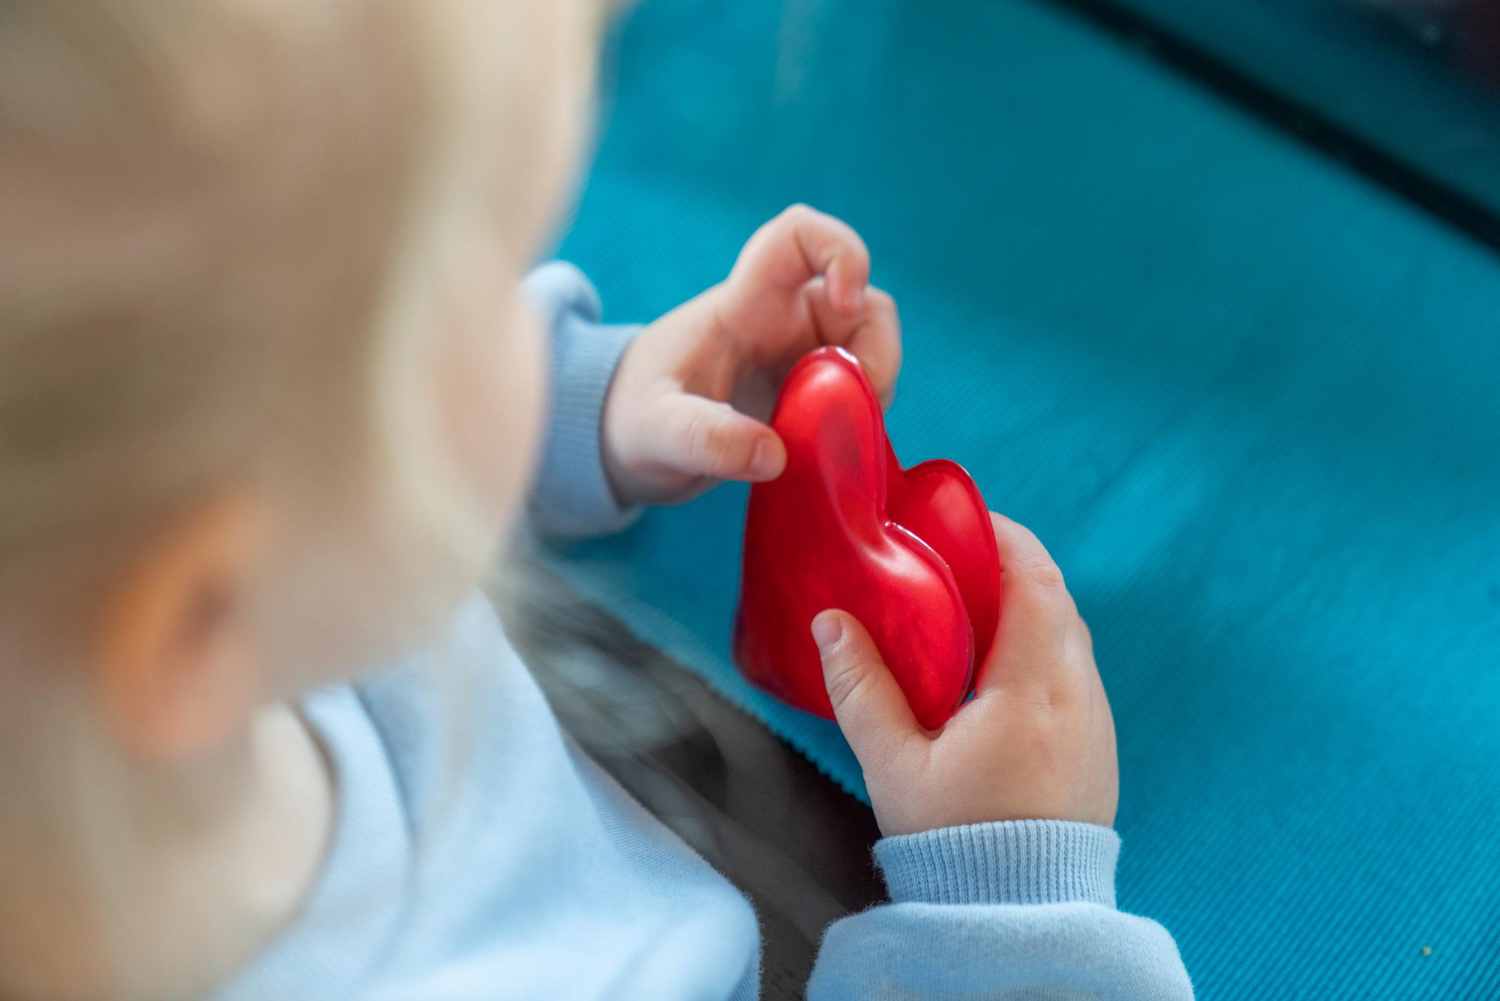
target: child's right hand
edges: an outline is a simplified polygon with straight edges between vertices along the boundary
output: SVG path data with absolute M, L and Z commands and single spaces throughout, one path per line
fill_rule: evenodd
M 869 284 L 870 254 L 857 233 L 841 220 L 796 204 L 765 224 L 747 241 L 727 279 L 648 325 L 626 350 L 609 388 L 600 430 L 604 467 L 619 504 L 678 503 L 722 479 L 761 482 L 779 477 L 787 460 L 781 438 L 767 425 L 780 384 L 798 361 L 815 348 L 829 344 L 845 347 L 861 361 L 884 405 L 889 403 L 900 366 L 902 333 L 895 303 L 889 294 Z
M 979 673 L 975 694 L 939 731 L 921 728 L 866 630 L 845 612 L 829 610 L 815 618 L 812 631 L 822 653 L 825 680 L 837 720 L 862 767 L 871 802 L 883 835 L 892 836 L 963 824 L 1024 819 L 1055 819 L 1112 826 L 1118 801 L 1118 768 L 1112 715 L 1093 656 L 1091 637 L 1053 560 L 1029 529 L 992 513 L 1000 556 L 1002 595 L 997 639 Z

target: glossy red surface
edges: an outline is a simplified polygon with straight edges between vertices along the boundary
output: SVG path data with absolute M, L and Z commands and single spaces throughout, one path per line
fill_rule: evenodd
M 997 547 L 985 503 L 968 474 L 954 462 L 934 459 L 903 471 L 887 438 L 879 402 L 860 364 L 844 350 L 827 346 L 811 353 L 795 367 L 783 385 L 771 423 L 786 444 L 788 462 L 781 478 L 752 487 L 747 513 L 740 604 L 735 625 L 734 656 L 747 679 L 798 708 L 829 718 L 832 714 L 809 624 L 822 609 L 841 608 L 858 618 L 870 633 L 923 726 L 937 728 L 970 692 L 975 665 L 983 661 L 997 629 L 1000 587 Z

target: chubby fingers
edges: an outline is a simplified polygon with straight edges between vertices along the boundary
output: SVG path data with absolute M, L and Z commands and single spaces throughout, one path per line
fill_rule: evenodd
M 852 315 L 838 311 L 823 292 L 827 284 L 814 281 L 808 288 L 808 299 L 821 343 L 845 347 L 860 360 L 884 406 L 890 404 L 902 362 L 901 327 L 895 300 L 886 292 L 874 286 L 867 287 L 862 307 Z
M 1074 646 L 1089 639 L 1058 566 L 1032 531 L 1006 517 L 990 513 L 997 543 L 1001 574 L 1000 626 L 994 647 L 982 668 L 975 691 L 979 695 L 1008 688 L 1046 688 L 1074 681 Z
M 786 463 L 785 447 L 773 429 L 725 403 L 678 390 L 664 395 L 650 404 L 637 437 L 637 454 L 644 463 L 674 473 L 704 478 L 755 481 L 771 480 L 780 475 Z
M 926 743 L 927 735 L 916 720 L 903 693 L 866 630 L 847 612 L 827 609 L 813 620 L 811 630 L 821 656 L 825 684 L 838 723 L 867 777 L 887 768 L 903 750 L 912 745 L 917 738 Z
M 870 257 L 867 247 L 852 227 L 833 217 L 799 204 L 789 207 L 758 229 L 745 244 L 731 274 L 731 280 L 744 280 L 758 286 L 768 286 L 790 292 L 799 289 L 813 278 L 823 277 L 827 284 L 828 297 L 834 309 L 850 317 L 860 311 L 870 276 Z

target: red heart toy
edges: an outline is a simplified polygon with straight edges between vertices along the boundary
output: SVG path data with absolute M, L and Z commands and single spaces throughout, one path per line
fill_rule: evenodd
M 753 683 L 794 706 L 826 718 L 833 717 L 809 623 L 820 612 L 831 607 L 846 610 L 866 627 L 906 696 L 916 718 L 927 729 L 939 727 L 965 699 L 995 636 L 999 612 L 1000 576 L 996 543 L 986 504 L 972 480 L 957 463 L 934 459 L 903 471 L 887 438 L 879 400 L 860 363 L 844 349 L 824 346 L 796 364 L 782 388 L 770 423 L 787 446 L 787 466 L 779 479 L 753 486 L 748 503 L 740 604 L 735 624 L 734 655 L 741 672 Z

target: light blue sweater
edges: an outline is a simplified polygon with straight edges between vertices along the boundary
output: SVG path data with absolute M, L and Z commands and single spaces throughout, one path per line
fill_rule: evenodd
M 720 999 L 758 996 L 760 948 L 756 916 L 743 896 L 633 800 L 565 736 L 484 598 L 466 602 L 443 639 L 418 658 L 364 681 L 323 690 L 305 699 L 304 712 L 332 761 L 338 797 L 337 824 L 324 868 L 299 919 L 218 994 L 221 1001 L 276 998 L 467 999 Z M 1173 940 L 1159 924 L 1115 910 L 1113 874 L 1120 841 L 1112 830 L 1077 823 L 1021 821 L 952 828 L 882 840 L 874 849 L 893 901 L 838 921 L 828 929 L 809 987 L 810 998 L 1183 998 L 1193 993 Z M 599 461 L 599 412 L 611 373 L 634 329 L 601 326 L 598 299 L 581 273 L 552 264 L 531 276 L 528 289 L 553 331 L 553 409 L 531 516 L 540 529 L 569 534 L 608 531 L 629 518 L 614 502 Z

